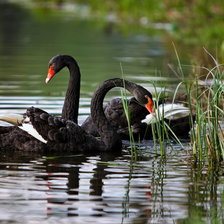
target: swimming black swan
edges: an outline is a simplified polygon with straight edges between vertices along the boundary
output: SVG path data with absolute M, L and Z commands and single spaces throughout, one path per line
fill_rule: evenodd
M 128 106 L 130 113 L 130 123 L 132 127 L 133 136 L 135 140 L 149 139 L 153 139 L 152 129 L 149 122 L 142 122 L 149 113 L 147 109 L 138 104 L 135 98 L 131 98 L 128 102 Z M 115 98 L 110 101 L 104 108 L 105 115 L 110 122 L 112 126 L 116 129 L 119 136 L 123 139 L 129 140 L 130 139 L 127 121 L 126 116 L 124 112 L 122 100 L 119 98 Z M 171 116 L 168 118 L 165 117 L 164 120 L 169 126 L 172 131 L 170 131 L 170 136 L 174 135 L 179 138 L 186 139 L 190 138 L 189 133 L 192 127 L 192 123 L 191 118 L 186 111 L 181 111 L 182 115 L 177 118 Z M 85 131 L 94 136 L 99 136 L 99 134 L 90 114 L 90 116 L 83 122 L 82 127 Z M 181 110 L 181 104 L 174 104 L 178 110 Z M 165 107 L 171 104 L 163 104 L 160 101 L 160 106 Z M 150 112 L 151 116 L 153 114 L 151 110 Z M 153 110 L 156 112 L 157 108 Z
M 37 151 L 61 151 L 84 152 L 93 152 L 100 151 L 119 150 L 121 147 L 121 139 L 114 128 L 112 128 L 104 113 L 103 106 L 103 101 L 106 94 L 111 88 L 118 87 L 123 87 L 133 94 L 138 103 L 146 108 L 150 111 L 152 111 L 152 94 L 139 85 L 128 81 L 117 78 L 114 78 L 103 82 L 95 92 L 91 102 L 91 114 L 93 121 L 96 126 L 101 138 L 98 139 L 87 133 L 73 121 L 58 117 L 55 117 L 40 109 L 32 107 L 27 109 L 27 110 L 22 121 L 17 121 L 22 125 L 32 125 L 42 139 L 41 141 L 37 140 L 26 133 L 21 134 L 20 131 L 18 136 L 15 135 L 19 129 L 14 127 L 12 137 L 7 134 L 2 133 L 0 136 L 0 142 L 3 142 L 9 138 L 11 142 L 11 147 L 16 150 Z
M 128 123 L 127 120 L 126 115 L 124 111 L 122 99 L 120 98 L 114 98 L 104 106 L 104 112 L 107 118 L 110 122 L 114 129 L 115 128 L 122 139 L 129 139 Z M 144 119 L 149 112 L 146 108 L 139 105 L 135 98 L 134 97 L 132 98 L 127 100 L 129 114 L 130 116 L 130 122 L 134 136 L 136 136 L 136 139 L 139 139 L 139 136 L 144 136 L 140 133 L 147 128 L 142 127 L 146 127 L 146 125 L 142 124 L 140 120 Z M 92 135 L 96 136 L 100 135 L 99 134 L 96 127 L 93 122 L 91 115 L 86 119 L 81 126 L 85 131 Z
M 48 67 L 49 65 L 48 74 L 46 79 L 46 83 L 48 83 L 54 76 L 56 74 L 62 69 L 66 66 L 68 68 L 70 73 L 70 77 L 69 81 L 62 111 L 62 118 L 68 119 L 73 121 L 77 124 L 78 114 L 79 105 L 80 91 L 80 81 L 81 75 L 80 70 L 78 64 L 74 58 L 68 55 L 57 55 L 52 58 L 49 62 Z
M 48 83 L 54 76 L 58 72 L 65 67 L 67 67 L 68 68 L 70 73 L 70 77 L 66 94 L 62 111 L 62 118 L 71 120 L 77 123 L 78 115 L 79 104 L 80 92 L 80 76 L 81 78 L 80 70 L 78 64 L 74 58 L 68 55 L 57 55 L 53 57 L 49 61 L 48 65 L 49 69 L 48 70 L 48 74 L 46 79 L 46 83 Z M 0 147 L 5 148 L 3 147 L 9 148 L 14 146 L 11 143 L 15 136 L 17 140 L 16 136 L 20 136 L 24 141 L 25 142 L 29 142 L 29 140 L 30 136 L 23 133 L 25 132 L 20 129 L 15 127 L 10 127 L 0 126 L 0 133 L 2 141 L 0 143 Z M 32 144 L 40 144 L 39 140 L 35 143 L 34 139 Z M 12 120 L 12 117 L 8 118 Z

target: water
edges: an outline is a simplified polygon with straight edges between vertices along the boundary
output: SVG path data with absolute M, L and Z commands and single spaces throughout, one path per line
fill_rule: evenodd
M 223 223 L 223 169 L 222 165 L 216 169 L 210 169 L 206 166 L 197 168 L 191 158 L 189 142 L 184 143 L 184 151 L 177 144 L 167 147 L 168 154 L 166 158 L 161 157 L 155 151 L 153 141 L 146 141 L 139 146 L 140 150 L 137 161 L 133 161 L 129 149 L 129 142 L 124 142 L 123 152 L 117 153 L 89 154 L 40 154 L 0 151 L 0 217 L 1 223 L 147 223 L 215 223 Z M 165 88 L 172 91 L 178 81 L 172 71 L 167 70 L 167 63 L 172 63 L 176 61 L 175 57 L 172 52 L 168 51 L 162 36 L 155 33 L 148 35 L 141 33 L 124 33 L 112 26 L 75 18 L 62 12 L 41 11 L 35 10 L 30 11 L 24 8 L 7 4 L 0 4 L 0 23 L 1 27 L 0 40 L 0 113 L 23 113 L 27 107 L 34 105 L 54 114 L 60 115 L 68 79 L 68 72 L 65 68 L 47 86 L 44 82 L 47 71 L 47 64 L 50 58 L 59 53 L 70 54 L 76 58 L 80 65 L 82 74 L 79 124 L 89 115 L 90 97 L 95 89 L 103 80 L 114 77 L 122 77 L 122 71 L 125 78 L 143 85 L 153 92 L 154 88 L 150 81 L 155 81 L 158 89 Z M 115 96 L 120 96 L 120 91 L 112 91 L 107 97 L 106 101 Z
M 86 223 L 90 222 L 105 223 L 181 223 L 191 218 L 189 223 L 195 223 L 191 221 L 203 217 L 212 220 L 213 213 L 222 212 L 223 180 L 222 176 L 217 177 L 219 170 L 210 173 L 205 167 L 199 175 L 188 160 L 189 156 L 184 150 L 176 156 L 172 152 L 165 160 L 150 153 L 152 149 L 149 147 L 142 152 L 138 162 L 131 162 L 129 150 L 125 149 L 120 154 L 110 153 L 98 155 L 44 155 L 16 152 L 12 154 L 7 152 L 1 153 L 1 173 L 0 190 L 1 220 L 6 222 L 21 223 Z

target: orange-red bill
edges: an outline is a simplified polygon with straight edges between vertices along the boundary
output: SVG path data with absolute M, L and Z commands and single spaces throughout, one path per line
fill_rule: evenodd
M 53 68 L 53 66 L 50 66 L 48 70 L 48 74 L 46 79 L 45 82 L 46 83 L 47 83 L 52 79 L 55 74 L 55 72 Z
M 145 104 L 146 109 L 152 114 L 154 113 L 154 109 L 153 108 L 154 106 L 153 101 L 149 96 L 145 96 L 148 102 L 149 103 Z

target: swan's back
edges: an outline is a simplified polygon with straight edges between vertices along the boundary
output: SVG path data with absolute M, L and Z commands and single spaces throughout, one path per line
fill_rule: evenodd
M 29 121 L 37 131 L 47 142 L 44 147 L 46 151 L 69 151 L 80 152 L 86 151 L 101 150 L 99 141 L 92 136 L 86 133 L 82 128 L 72 121 L 64 119 L 60 117 L 56 117 L 51 115 L 44 111 L 38 108 L 31 107 L 27 109 L 25 120 Z
M 31 127 L 37 131 L 40 136 L 44 139 L 46 143 L 44 143 L 29 134 L 33 131 L 23 130 L 16 126 L 8 127 L 0 127 L 0 149 L 9 149 L 25 151 L 38 152 L 48 152 L 52 151 L 59 152 L 91 152 L 102 151 L 107 150 L 103 142 L 90 135 L 85 132 L 82 128 L 72 121 L 64 119 L 60 117 L 55 117 L 38 108 L 32 107 L 28 108 L 24 116 L 23 124 L 30 124 Z

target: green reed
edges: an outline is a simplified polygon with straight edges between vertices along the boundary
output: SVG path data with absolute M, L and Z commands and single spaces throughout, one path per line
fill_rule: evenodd
M 132 129 L 131 122 L 130 114 L 128 106 L 128 101 L 126 91 L 121 90 L 121 95 L 122 103 L 125 114 L 127 120 L 129 136 L 130 140 L 131 151 L 131 155 L 132 159 L 137 160 L 138 155 L 134 137 Z M 125 83 L 124 84 L 125 86 Z
M 125 114 L 127 120 L 129 136 L 130 139 L 131 155 L 132 160 L 134 160 L 136 161 L 138 156 L 137 147 L 135 143 L 135 141 L 132 129 L 131 123 L 131 119 L 130 115 L 128 102 L 127 91 L 123 90 L 121 90 L 121 95 L 122 103 Z M 121 71 L 122 77 L 124 77 L 124 75 L 122 64 L 120 64 Z M 123 84 L 125 90 L 125 83 L 124 78 L 123 79 Z
M 175 134 L 169 125 L 164 118 L 164 111 L 163 109 L 162 114 L 157 115 L 158 122 L 154 123 L 150 125 L 152 130 L 152 135 L 154 143 L 154 150 L 157 151 L 157 148 L 159 145 L 160 155 L 164 156 L 165 154 L 166 156 L 166 148 L 168 143 L 172 148 L 172 141 L 174 141 L 180 144 L 180 145 L 183 149 L 183 146 L 180 140 Z M 166 93 L 165 89 L 164 92 L 157 92 L 155 84 L 153 84 L 155 91 L 155 96 L 156 100 L 154 100 L 154 108 L 158 108 L 159 106 L 159 102 L 162 100 L 164 104 L 165 102 L 163 95 L 165 95 L 165 91 Z M 181 83 L 176 87 L 175 92 L 173 98 L 172 103 L 174 103 L 176 95 L 181 84 Z
M 210 164 L 224 160 L 224 133 L 219 123 L 224 122 L 224 80 L 223 82 L 224 77 L 223 68 L 211 54 L 206 51 L 209 56 L 213 59 L 215 65 L 212 69 L 202 68 L 207 70 L 207 75 L 204 81 L 206 83 L 212 83 L 209 85 L 202 85 L 197 74 L 194 79 L 190 81 L 185 79 L 184 75 L 178 55 L 174 45 L 175 52 L 178 60 L 179 72 L 177 74 L 182 81 L 178 84 L 174 93 L 173 103 L 180 87 L 180 86 L 184 86 L 186 93 L 186 100 L 190 111 L 189 118 L 192 128 L 190 132 L 190 136 L 193 156 L 194 156 L 196 162 L 201 162 L 203 163 L 207 161 Z M 155 146 L 159 145 L 161 155 L 165 155 L 166 151 L 166 143 L 174 140 L 181 144 L 182 148 L 183 148 L 180 140 L 172 131 L 164 119 L 162 114 L 159 118 L 160 122 L 151 125 L 152 129 L 153 138 Z M 155 96 L 157 99 L 161 98 L 161 93 L 158 93 L 155 87 Z M 155 103 L 155 107 L 158 107 L 158 99 Z
M 199 87 L 197 80 L 196 83 L 196 89 L 192 89 L 195 91 L 195 102 L 196 100 L 195 109 L 195 118 L 196 122 L 195 128 L 191 130 L 192 136 L 191 140 L 193 148 L 193 153 L 196 159 L 200 161 L 204 160 L 206 157 L 208 161 L 217 162 L 224 158 L 224 146 L 223 144 L 224 140 L 223 135 L 223 131 L 220 126 L 219 122 L 223 121 L 223 108 L 222 108 L 224 100 L 223 97 L 223 91 L 221 86 L 219 83 L 220 79 L 216 79 L 221 75 L 217 70 L 214 74 L 212 71 L 212 79 L 214 83 L 210 86 L 205 87 L 205 89 Z M 191 98 L 191 95 L 187 96 Z
M 190 132 L 190 141 L 192 148 L 192 153 L 196 162 L 200 162 L 202 163 L 207 162 L 211 165 L 224 159 L 224 133 L 220 125 L 221 122 L 224 122 L 224 77 L 223 68 L 212 55 L 207 52 L 213 60 L 215 65 L 212 69 L 202 68 L 207 70 L 207 75 L 203 83 L 212 83 L 208 85 L 207 84 L 201 85 L 200 77 L 196 75 L 194 79 L 189 81 L 184 78 L 184 75 L 178 55 L 175 48 L 178 61 L 179 69 L 179 73 L 176 73 L 182 81 L 177 86 L 174 92 L 173 102 L 174 102 L 180 86 L 184 86 L 186 93 L 186 102 L 190 110 L 189 118 L 192 128 Z M 150 125 L 152 130 L 152 134 L 155 150 L 156 152 L 159 145 L 160 155 L 166 155 L 166 147 L 168 143 L 172 148 L 172 142 L 173 140 L 177 142 L 184 148 L 181 142 L 166 122 L 162 113 L 157 116 L 160 121 Z M 131 150 L 132 158 L 137 159 L 137 150 L 132 130 L 126 92 L 121 92 L 123 105 L 127 120 L 131 146 Z M 159 106 L 159 101 L 162 97 L 163 92 L 158 93 L 154 84 L 155 91 L 155 99 L 154 103 L 155 108 Z
M 206 51 L 208 55 L 212 58 L 215 65 L 212 69 L 202 68 L 207 70 L 207 74 L 203 85 L 199 84 L 201 83 L 198 76 L 194 78 L 193 82 L 184 81 L 187 97 L 189 107 L 191 112 L 190 115 L 191 123 L 195 126 L 191 130 L 191 138 L 192 150 L 195 161 L 200 162 L 207 162 L 211 164 L 219 161 L 224 159 L 224 134 L 219 122 L 224 122 L 224 113 L 223 109 L 224 101 L 223 74 L 222 67 L 217 61 L 210 53 Z
M 166 136 L 168 136 L 167 130 L 164 119 L 163 118 L 163 112 L 161 116 L 159 113 L 158 118 L 159 121 L 160 119 L 160 122 L 158 122 L 151 124 L 152 133 L 154 144 L 154 149 L 157 153 L 157 145 L 159 145 L 160 153 L 160 155 L 165 155 L 166 153 L 166 141 L 165 143 Z M 155 93 L 155 97 L 156 99 L 160 99 L 161 93 L 158 93 L 154 84 Z M 157 108 L 159 105 L 159 100 L 154 101 L 154 108 Z

